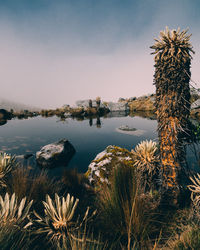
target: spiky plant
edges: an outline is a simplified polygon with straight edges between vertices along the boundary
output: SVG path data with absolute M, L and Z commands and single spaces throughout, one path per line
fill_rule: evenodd
M 29 211 L 32 205 L 32 202 L 34 201 L 30 201 L 26 206 L 26 197 L 23 198 L 19 204 L 18 201 L 18 200 L 14 192 L 11 197 L 10 197 L 8 193 L 6 193 L 4 199 L 1 195 L 0 198 L 0 215 L 1 227 L 2 225 L 11 224 L 20 225 L 24 223 L 25 220 L 29 214 Z M 29 223 L 23 226 L 27 227 L 29 224 Z
M 133 154 L 134 164 L 137 168 L 142 170 L 143 171 L 147 171 L 150 173 L 154 170 L 158 161 L 158 155 L 156 154 L 158 149 L 157 144 L 158 143 L 151 141 L 153 140 L 146 141 L 148 140 L 140 142 L 137 146 L 136 146 L 134 150 L 131 150 L 132 154 Z
M 0 153 L 0 187 L 4 187 L 6 186 L 5 177 L 10 173 L 12 169 L 14 164 L 16 163 L 15 158 L 15 157 L 5 153 L 1 152 Z
M 193 177 L 194 178 L 190 177 L 191 182 L 192 180 L 193 185 L 188 185 L 188 188 L 191 192 L 191 199 L 196 207 L 197 206 L 198 206 L 200 202 L 200 174 L 196 174 L 198 175 Z
M 179 186 L 180 174 L 181 174 L 185 163 L 185 150 L 183 140 L 187 133 L 188 120 L 190 112 L 190 89 L 189 84 L 191 72 L 190 71 L 190 67 L 193 50 L 189 40 L 191 35 L 187 35 L 187 30 L 180 31 L 180 28 L 170 31 L 167 26 L 165 30 L 160 32 L 159 40 L 155 38 L 155 44 L 151 48 L 155 51 L 151 54 L 155 54 L 155 65 L 154 83 L 156 87 L 156 100 L 155 104 L 157 112 L 158 129 L 161 163 L 162 163 L 163 177 L 164 183 L 167 188 L 177 194 L 174 190 L 179 190 Z
M 40 233 L 48 233 L 48 235 L 55 236 L 55 232 L 59 232 L 58 233 L 59 238 L 65 230 L 70 230 L 70 227 L 74 224 L 72 221 L 73 216 L 79 201 L 77 198 L 74 202 L 74 197 L 69 194 L 67 196 L 65 200 L 64 196 L 61 200 L 57 193 L 56 195 L 55 193 L 55 202 L 53 202 L 49 195 L 46 195 L 46 201 L 47 202 L 43 201 L 43 204 L 45 208 L 44 213 L 45 211 L 45 217 L 43 218 L 40 216 L 35 212 L 34 213 L 36 217 L 37 217 L 36 222 L 41 225 L 37 232 Z
M 46 200 L 43 204 L 45 208 L 44 210 L 45 216 L 43 217 L 39 215 L 34 211 L 36 217 L 35 221 L 36 229 L 35 233 L 40 234 L 46 234 L 48 238 L 59 246 L 67 247 L 67 243 L 71 245 L 74 240 L 80 241 L 76 237 L 76 232 L 80 229 L 82 225 L 88 218 L 89 206 L 86 211 L 84 217 L 80 223 L 79 220 L 75 220 L 73 217 L 79 201 L 79 199 L 74 199 L 74 197 L 67 194 L 66 198 L 62 197 L 62 199 L 55 193 L 55 202 L 51 199 L 49 195 L 46 195 Z
M 136 146 L 134 150 L 131 151 L 133 155 L 133 161 L 138 173 L 140 174 L 140 176 L 141 182 L 140 180 L 141 186 L 146 191 L 150 191 L 153 187 L 153 189 L 157 187 L 158 183 L 158 175 L 159 177 L 158 164 L 159 160 L 158 153 L 158 147 L 157 143 L 151 140 L 147 141 L 143 141 Z

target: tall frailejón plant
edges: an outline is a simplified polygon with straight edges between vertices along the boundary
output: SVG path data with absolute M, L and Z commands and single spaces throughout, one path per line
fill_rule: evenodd
M 180 181 L 180 177 L 184 171 L 185 159 L 185 149 L 183 141 L 185 136 L 187 135 L 188 124 L 188 120 L 190 113 L 190 90 L 189 83 L 191 74 L 190 69 L 191 60 L 192 58 L 191 53 L 194 53 L 189 40 L 191 35 L 187 35 L 187 30 L 180 31 L 180 27 L 176 30 L 169 30 L 167 26 L 165 31 L 161 31 L 159 39 L 155 39 L 155 44 L 149 47 L 155 51 L 151 54 L 155 54 L 155 65 L 154 83 L 156 87 L 156 100 L 155 104 L 157 112 L 158 130 L 160 153 L 163 177 L 164 184 L 168 189 L 175 190 L 179 189 Z

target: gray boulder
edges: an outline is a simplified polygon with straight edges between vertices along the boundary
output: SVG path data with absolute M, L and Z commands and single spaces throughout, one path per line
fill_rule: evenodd
M 127 102 L 120 102 L 116 103 L 112 102 L 108 102 L 107 104 L 107 108 L 112 112 L 119 111 L 123 111 L 127 112 L 129 111 L 129 107 Z
M 200 99 L 197 99 L 196 101 L 191 104 L 191 109 L 195 109 L 200 108 Z
M 65 139 L 61 140 L 61 141 L 49 144 L 41 148 L 36 154 L 36 161 L 39 166 L 46 168 L 52 168 L 62 166 L 66 166 L 69 162 L 73 156 L 75 152 L 75 150 L 71 143 L 67 140 Z

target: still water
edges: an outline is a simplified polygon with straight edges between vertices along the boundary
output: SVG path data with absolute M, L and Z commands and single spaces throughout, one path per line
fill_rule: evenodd
M 142 140 L 149 139 L 157 139 L 157 134 L 156 129 L 157 125 L 156 121 L 145 118 L 137 117 L 118 117 L 104 118 L 89 120 L 88 119 L 81 121 L 74 120 L 69 118 L 64 121 L 59 120 L 57 117 L 44 118 L 40 117 L 31 118 L 24 120 L 13 119 L 4 125 L 0 127 L 0 150 L 9 153 L 19 155 L 30 153 L 34 154 L 43 146 L 50 143 L 58 141 L 64 138 L 68 139 L 72 144 L 76 150 L 76 152 L 68 166 L 70 168 L 76 168 L 81 172 L 85 172 L 89 164 L 99 152 L 103 151 L 108 145 L 114 145 L 131 149 Z M 137 130 L 135 134 L 120 133 L 116 129 L 123 125 L 127 125 L 132 128 L 136 128 Z
M 127 117 L 118 117 L 100 118 L 100 120 L 96 118 L 92 120 L 87 119 L 80 121 L 69 118 L 63 121 L 56 117 L 52 117 L 48 118 L 38 117 L 22 120 L 14 119 L 2 126 L 0 126 L 0 150 L 9 153 L 17 155 L 23 155 L 29 153 L 35 154 L 43 146 L 50 143 L 58 141 L 64 138 L 68 139 L 77 151 L 69 163 L 68 168 L 75 168 L 80 172 L 85 172 L 88 166 L 98 153 L 104 150 L 109 145 L 115 145 L 120 147 L 124 147 L 130 150 L 136 146 L 140 141 L 152 139 L 157 141 L 157 121 L 135 116 L 136 117 L 125 116 Z M 197 165 L 197 161 L 193 152 L 193 148 L 188 150 L 188 158 L 189 162 L 193 167 Z M 137 128 L 136 132 L 132 133 L 120 133 L 118 128 L 123 125 L 127 125 L 131 128 Z

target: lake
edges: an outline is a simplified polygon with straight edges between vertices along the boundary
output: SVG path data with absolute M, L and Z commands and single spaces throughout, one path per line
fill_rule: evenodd
M 72 144 L 76 150 L 76 152 L 69 164 L 67 168 L 75 168 L 80 172 L 86 172 L 88 166 L 98 153 L 102 151 L 109 145 L 114 145 L 126 148 L 130 150 L 136 146 L 140 141 L 148 139 L 157 140 L 157 121 L 145 118 L 135 116 L 133 117 L 128 116 L 124 117 L 108 117 L 106 118 L 102 117 L 99 119 L 95 118 L 92 120 L 87 119 L 80 121 L 71 118 L 67 118 L 65 121 L 61 121 L 58 117 L 42 118 L 41 116 L 22 120 L 14 119 L 9 121 L 4 125 L 0 127 L 0 150 L 10 154 L 20 155 L 30 153 L 34 154 L 43 146 L 50 143 L 58 141 L 64 138 L 68 139 Z M 117 130 L 121 125 L 127 125 L 132 128 L 138 129 L 132 134 Z M 197 165 L 197 161 L 194 158 L 193 148 L 189 148 L 189 162 L 193 165 Z

